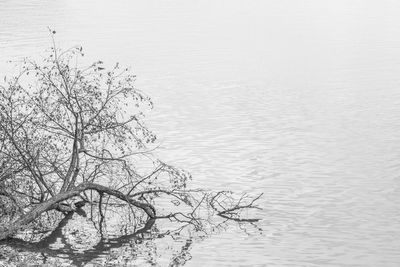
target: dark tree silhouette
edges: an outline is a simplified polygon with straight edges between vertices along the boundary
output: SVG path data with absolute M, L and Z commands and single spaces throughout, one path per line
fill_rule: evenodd
M 200 207 L 205 206 L 216 214 L 226 219 L 247 220 L 240 217 L 241 210 L 256 208 L 253 199 L 241 198 L 236 202 L 225 192 L 212 193 L 199 190 L 189 190 L 186 185 L 191 176 L 186 172 L 156 159 L 148 148 L 156 139 L 155 135 L 146 127 L 143 120 L 146 109 L 151 109 L 153 105 L 149 97 L 134 86 L 135 77 L 128 69 L 122 68 L 117 64 L 108 71 L 101 60 L 86 67 L 80 67 L 79 59 L 83 56 L 82 48 L 78 47 L 63 51 L 57 49 L 53 40 L 53 46 L 49 55 L 40 63 L 26 59 L 22 64 L 22 71 L 17 77 L 6 79 L 0 90 L 0 240 L 9 238 L 30 225 L 48 211 L 57 210 L 66 214 L 87 203 L 97 203 L 101 209 L 104 205 L 104 197 L 109 196 L 127 204 L 150 219 L 162 218 L 189 223 L 201 229 Z M 156 211 L 155 200 L 162 197 L 170 198 L 177 208 L 165 214 L 160 214 Z M 149 163 L 148 174 L 139 173 L 137 164 L 145 160 Z M 97 192 L 95 199 L 89 192 Z

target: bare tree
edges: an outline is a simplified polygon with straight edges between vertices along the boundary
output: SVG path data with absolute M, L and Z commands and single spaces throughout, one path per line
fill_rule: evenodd
M 220 200 L 223 193 L 212 194 L 199 190 L 189 190 L 186 185 L 191 176 L 184 171 L 164 163 L 153 157 L 147 146 L 155 143 L 156 137 L 144 124 L 144 110 L 152 108 L 153 104 L 148 96 L 134 86 L 135 77 L 128 69 L 122 68 L 117 64 L 108 71 L 100 60 L 87 67 L 79 67 L 79 60 L 83 55 L 81 46 L 61 52 L 54 44 L 48 57 L 39 63 L 26 59 L 22 64 L 22 71 L 18 76 L 7 80 L 0 88 L 0 203 L 7 203 L 8 211 L 3 210 L 2 223 L 0 227 L 0 240 L 10 237 L 36 220 L 44 213 L 51 210 L 70 213 L 83 203 L 94 203 L 94 199 L 87 193 L 95 190 L 100 210 L 104 205 L 103 196 L 110 196 L 128 204 L 151 219 L 162 218 L 186 222 L 196 225 L 200 222 L 198 215 L 199 207 L 203 205 L 216 210 L 218 215 L 228 219 L 237 218 L 239 210 L 257 207 L 251 201 L 244 205 L 232 202 L 222 205 Z M 182 204 L 179 211 L 172 211 L 166 214 L 158 214 L 154 205 L 156 199 L 162 196 L 172 198 L 175 206 Z M 147 159 L 152 167 L 146 175 L 137 171 L 137 163 Z

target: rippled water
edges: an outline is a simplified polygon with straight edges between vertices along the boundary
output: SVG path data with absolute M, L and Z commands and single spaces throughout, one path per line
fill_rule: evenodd
M 255 230 L 248 233 L 233 227 L 218 235 L 194 243 L 190 251 L 192 258 L 186 266 L 400 266 L 400 18 L 400 3 L 393 1 L 287 1 L 144 1 L 44 0 L 2 0 L 0 4 L 0 68 L 6 73 L 11 69 L 4 61 L 30 55 L 38 56 L 50 43 L 46 26 L 57 29 L 58 42 L 64 47 L 80 44 L 84 46 L 88 59 L 122 63 L 133 66 L 138 76 L 137 85 L 153 97 L 156 107 L 148 119 L 162 141 L 158 154 L 167 161 L 191 171 L 196 186 L 259 193 L 264 193 L 261 225 L 264 231 L 261 235 Z

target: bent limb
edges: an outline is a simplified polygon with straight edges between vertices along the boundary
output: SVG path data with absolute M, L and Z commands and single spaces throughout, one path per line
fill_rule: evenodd
M 68 191 L 58 194 L 50 199 L 44 202 L 39 204 L 29 212 L 23 215 L 15 221 L 8 227 L 0 228 L 0 240 L 6 239 L 16 234 L 20 230 L 21 230 L 30 223 L 37 219 L 42 214 L 47 211 L 59 208 L 61 202 L 62 202 L 73 197 L 78 196 L 82 193 L 87 190 L 93 190 L 99 193 L 104 193 L 117 198 L 144 211 L 148 216 L 150 218 L 156 218 L 156 213 L 154 208 L 151 204 L 140 202 L 129 197 L 119 191 L 99 184 L 93 183 L 85 183 L 77 186 Z

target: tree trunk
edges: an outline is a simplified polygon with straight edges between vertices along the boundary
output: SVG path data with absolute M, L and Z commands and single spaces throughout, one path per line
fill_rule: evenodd
M 100 193 L 105 193 L 115 197 L 143 210 L 150 218 L 155 218 L 156 214 L 154 207 L 150 204 L 140 202 L 136 200 L 130 198 L 121 192 L 117 190 L 98 184 L 90 183 L 85 183 L 77 186 L 66 192 L 61 193 L 42 203 L 38 205 L 26 214 L 23 215 L 9 226 L 2 229 L 0 227 L 0 240 L 6 239 L 14 235 L 25 227 L 30 223 L 37 219 L 43 213 L 50 210 L 55 209 L 59 206 L 59 203 L 72 197 L 80 195 L 83 191 L 90 190 L 94 190 Z

